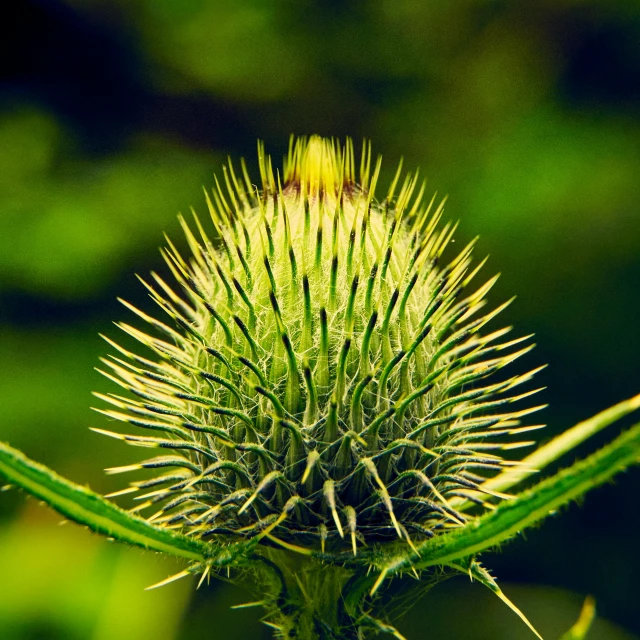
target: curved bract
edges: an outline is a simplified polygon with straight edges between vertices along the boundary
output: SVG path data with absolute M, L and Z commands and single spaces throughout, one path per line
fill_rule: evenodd
M 169 285 L 155 273 L 148 288 L 165 316 L 159 320 L 127 305 L 147 323 L 144 331 L 124 323 L 120 327 L 147 348 L 141 356 L 111 344 L 121 353 L 106 360 L 110 376 L 131 394 L 99 396 L 115 407 L 102 413 L 142 429 L 131 435 L 110 434 L 134 445 L 171 450 L 139 464 L 108 470 L 112 473 L 151 468 L 159 470 L 153 479 L 132 482 L 130 489 L 151 521 L 202 538 L 222 534 L 234 539 L 264 538 L 305 549 L 336 553 L 383 541 L 403 539 L 410 545 L 467 522 L 464 509 L 453 506 L 462 496 L 470 507 L 506 497 L 481 485 L 484 479 L 510 464 L 500 457 L 501 450 L 529 444 L 521 436 L 536 426 L 522 426 L 521 419 L 539 408 L 512 404 L 531 394 L 520 388 L 535 372 L 509 377 L 497 372 L 531 349 L 523 339 L 507 339 L 508 330 L 486 326 L 505 305 L 486 311 L 486 295 L 497 278 L 482 282 L 472 258 L 472 242 L 456 254 L 449 247 L 456 225 L 439 223 L 444 205 L 426 199 L 416 176 L 401 177 L 400 167 L 389 189 L 376 197 L 380 160 L 372 167 L 370 148 L 365 144 L 357 173 L 352 145 L 314 137 L 292 141 L 282 181 L 260 147 L 262 188 L 255 189 L 244 168 L 240 179 L 230 164 L 224 173 L 224 183 L 207 196 L 211 222 L 182 222 L 191 253 L 183 257 L 171 242 L 163 253 L 176 281 Z

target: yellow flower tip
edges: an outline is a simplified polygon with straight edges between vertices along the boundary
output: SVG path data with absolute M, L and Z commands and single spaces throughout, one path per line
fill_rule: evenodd
M 338 198 L 340 194 L 348 192 L 353 186 L 355 181 L 354 172 L 354 154 L 352 141 L 347 139 L 344 147 L 336 140 L 314 135 L 310 137 L 291 138 L 289 153 L 285 166 L 285 191 L 296 191 L 311 197 L 322 195 L 331 198 Z

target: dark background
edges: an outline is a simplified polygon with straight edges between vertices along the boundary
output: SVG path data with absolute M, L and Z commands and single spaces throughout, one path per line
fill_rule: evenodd
M 447 217 L 461 220 L 458 243 L 480 234 L 478 257 L 491 253 L 490 268 L 504 273 L 491 301 L 519 295 L 502 319 L 524 333 L 535 333 L 538 345 L 528 364 L 550 363 L 538 380 L 546 386 L 545 438 L 640 390 L 640 213 L 640 3 L 628 0 L 452 1 L 384 0 L 376 2 L 265 0 L 22 0 L 2 9 L 0 40 L 0 437 L 73 479 L 102 492 L 118 489 L 120 480 L 102 475 L 102 468 L 135 460 L 140 453 L 88 432 L 87 425 L 107 427 L 106 421 L 89 410 L 91 391 L 108 386 L 92 369 L 107 349 L 97 332 L 117 335 L 110 321 L 128 317 L 115 296 L 144 304 L 145 295 L 134 274 L 162 268 L 158 251 L 164 230 L 178 239 L 177 211 L 204 210 L 203 186 L 210 187 L 226 156 L 245 157 L 253 169 L 257 137 L 279 162 L 291 133 L 370 138 L 385 160 L 384 177 L 388 179 L 403 155 L 406 169 L 421 168 L 430 192 L 448 193 Z M 195 582 L 185 581 L 151 593 L 142 588 L 180 569 L 173 561 L 110 544 L 72 525 L 57 526 L 59 518 L 13 491 L 0 495 L 0 638 L 119 640 L 270 637 L 256 610 L 233 612 L 227 608 L 251 596 L 217 582 L 194 593 Z M 577 616 L 583 595 L 594 594 L 601 618 L 590 638 L 614 640 L 640 637 L 639 471 L 635 468 L 499 552 L 484 556 L 505 590 L 548 638 L 557 638 Z M 437 588 L 399 623 L 408 638 L 505 639 L 532 637 L 514 615 L 481 587 L 459 578 Z M 618 425 L 602 436 L 600 443 L 614 437 Z

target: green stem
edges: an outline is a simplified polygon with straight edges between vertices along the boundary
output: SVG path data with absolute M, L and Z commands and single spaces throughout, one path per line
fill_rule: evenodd
M 262 595 L 267 595 L 264 605 L 267 611 L 266 623 L 277 631 L 277 637 L 300 640 L 355 640 L 363 636 L 359 632 L 359 623 L 362 613 L 360 605 L 367 591 L 361 592 L 359 598 L 353 599 L 350 588 L 353 584 L 353 572 L 340 566 L 322 563 L 308 556 L 301 556 L 270 548 L 262 548 L 258 554 L 267 570 L 256 585 L 247 584 L 249 588 L 258 586 Z M 345 599 L 350 597 L 352 606 L 347 611 L 344 605 Z

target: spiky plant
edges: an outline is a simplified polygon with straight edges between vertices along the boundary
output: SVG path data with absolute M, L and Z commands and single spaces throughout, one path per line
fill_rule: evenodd
M 416 174 L 402 179 L 400 167 L 385 196 L 375 198 L 381 160 L 372 166 L 370 147 L 365 144 L 357 173 L 353 146 L 313 137 L 292 141 L 281 179 L 259 146 L 261 189 L 255 189 L 243 164 L 239 175 L 230 164 L 207 201 L 212 224 L 181 221 L 191 254 L 185 258 L 170 241 L 163 255 L 176 283 L 170 285 L 156 273 L 146 286 L 165 317 L 161 320 L 125 303 L 146 325 L 145 331 L 125 323 L 118 326 L 144 347 L 139 355 L 108 339 L 115 353 L 105 360 L 105 375 L 125 391 L 97 396 L 112 407 L 98 410 L 137 429 L 133 435 L 95 429 L 133 445 L 165 451 L 139 463 L 108 469 L 108 474 L 153 469 L 153 474 L 108 497 L 132 493 L 138 504 L 126 513 L 93 493 L 77 488 L 5 446 L 0 450 L 0 472 L 70 517 L 121 540 L 191 559 L 190 567 L 173 578 L 233 568 L 236 579 L 258 586 L 269 624 L 280 638 L 362 638 L 373 632 L 399 633 L 374 610 L 391 611 L 380 589 L 387 576 L 410 573 L 424 585 L 444 573 L 436 567 L 468 573 L 504 599 L 525 620 L 476 560 L 477 553 L 506 539 L 638 459 L 640 427 L 633 428 L 599 453 L 514 498 L 505 492 L 597 430 L 640 405 L 640 395 L 574 428 L 518 463 L 502 457 L 504 451 L 532 445 L 528 434 L 540 427 L 522 421 L 542 407 L 520 403 L 538 390 L 521 390 L 537 371 L 505 375 L 501 370 L 529 351 L 528 337 L 508 339 L 509 329 L 494 329 L 489 323 L 508 303 L 486 312 L 486 296 L 497 278 L 476 285 L 483 262 L 472 264 L 473 241 L 443 265 L 456 225 L 439 226 L 444 204 L 426 200 Z

